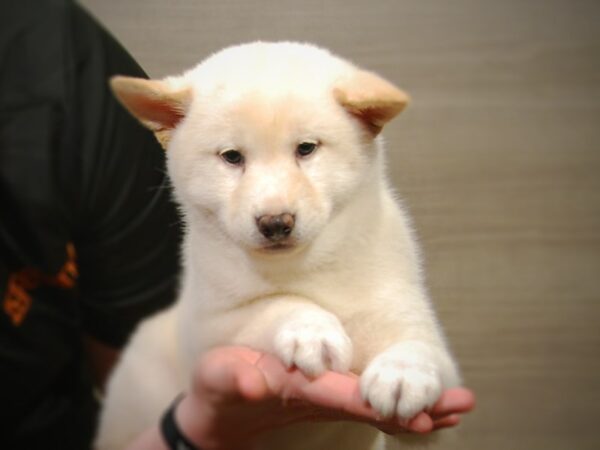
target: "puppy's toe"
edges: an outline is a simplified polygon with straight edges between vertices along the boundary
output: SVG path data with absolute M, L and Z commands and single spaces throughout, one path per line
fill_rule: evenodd
M 288 323 L 282 327 L 275 338 L 276 353 L 288 367 L 295 366 L 308 375 L 315 376 L 320 374 L 327 370 L 332 370 L 345 373 L 350 368 L 352 357 L 352 342 L 337 319 L 333 322 L 330 318 L 314 317 L 310 320 L 298 320 Z
M 441 394 L 442 388 L 441 380 L 435 363 L 424 355 L 406 352 L 406 348 L 393 348 L 378 356 L 372 361 L 362 375 L 360 383 L 361 393 L 364 399 L 369 402 L 374 409 L 384 417 L 390 417 L 396 415 L 404 419 L 410 419 L 420 412 L 432 406 L 437 400 Z

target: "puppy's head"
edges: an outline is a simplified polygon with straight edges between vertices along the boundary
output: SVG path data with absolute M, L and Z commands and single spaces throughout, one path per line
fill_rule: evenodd
M 158 81 L 116 77 L 110 82 L 118 98 L 130 112 L 155 133 L 162 145 L 167 149 L 169 171 L 177 196 L 192 226 L 196 219 L 208 223 L 247 250 L 265 254 L 288 253 L 310 244 L 329 222 L 334 214 L 350 200 L 364 181 L 374 159 L 374 140 L 382 127 L 405 107 L 408 96 L 383 79 L 313 46 L 290 43 L 255 43 L 224 49 L 182 76 Z

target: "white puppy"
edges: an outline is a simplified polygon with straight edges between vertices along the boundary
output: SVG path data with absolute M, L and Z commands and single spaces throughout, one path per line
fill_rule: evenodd
M 143 322 L 133 337 L 109 384 L 97 444 L 99 449 L 120 449 L 136 434 L 155 423 L 175 396 L 186 389 L 192 365 L 206 349 L 236 343 L 274 354 L 308 374 L 317 375 L 328 369 L 361 373 L 361 394 L 381 415 L 409 418 L 436 402 L 443 389 L 459 384 L 459 375 L 432 310 L 423 282 L 418 251 L 406 213 L 399 205 L 385 175 L 385 157 L 379 131 L 407 105 L 407 95 L 379 77 L 312 45 L 292 43 L 253 43 L 224 49 L 181 76 L 155 81 L 118 77 L 111 82 L 115 93 L 132 114 L 155 132 L 168 154 L 168 171 L 186 222 L 181 293 L 175 306 Z M 267 449 L 368 449 L 377 446 L 377 430 L 364 425 L 341 423 L 295 426 L 267 435 L 262 444 Z

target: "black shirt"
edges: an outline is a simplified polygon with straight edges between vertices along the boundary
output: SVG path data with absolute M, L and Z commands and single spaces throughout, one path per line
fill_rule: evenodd
M 0 302 L 0 449 L 60 448 L 64 450 L 89 448 L 95 420 L 95 406 L 83 359 L 82 336 L 88 334 L 113 347 L 122 347 L 138 320 L 173 301 L 178 269 L 179 222 L 165 177 L 164 153 L 151 134 L 140 126 L 115 102 L 106 82 L 111 74 L 145 75 L 131 57 L 79 7 L 67 0 L 10 0 L 0 3 Z

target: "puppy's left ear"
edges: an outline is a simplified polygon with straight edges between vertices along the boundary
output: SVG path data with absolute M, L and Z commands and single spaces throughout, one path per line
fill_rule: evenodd
M 160 144 L 166 149 L 172 132 L 186 114 L 192 99 L 191 89 L 175 89 L 168 83 L 164 81 L 121 76 L 116 76 L 110 79 L 110 85 L 116 97 L 125 108 L 145 126 L 153 131 Z
M 333 94 L 338 103 L 364 123 L 369 131 L 375 136 L 379 133 L 385 124 L 391 120 L 403 110 L 409 102 L 409 97 L 406 93 L 372 72 L 358 70 L 349 77 L 339 80 L 334 87 Z

